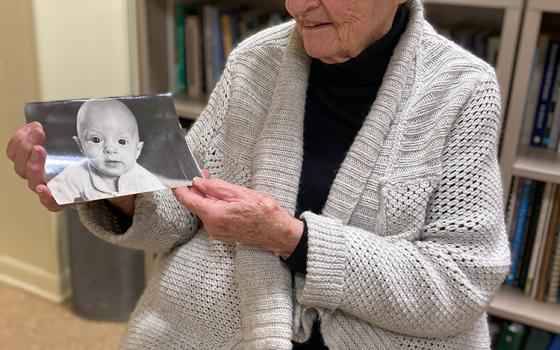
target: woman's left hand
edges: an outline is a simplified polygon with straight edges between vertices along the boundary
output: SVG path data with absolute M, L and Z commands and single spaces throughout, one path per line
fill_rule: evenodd
M 259 192 L 218 179 L 212 179 L 194 178 L 192 187 L 181 187 L 173 190 L 176 197 L 186 208 L 201 219 L 208 234 L 215 239 L 231 243 L 236 242 L 259 245 L 279 255 L 286 257 L 291 254 L 299 242 L 303 229 L 303 222 L 293 217 L 286 212 L 273 197 Z

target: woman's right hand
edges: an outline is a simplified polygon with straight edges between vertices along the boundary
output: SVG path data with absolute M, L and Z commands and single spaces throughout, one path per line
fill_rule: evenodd
M 44 166 L 47 155 L 47 153 L 43 146 L 46 136 L 42 126 L 39 122 L 32 122 L 19 129 L 10 140 L 7 146 L 6 151 L 8 158 L 12 161 L 15 172 L 22 178 L 27 180 L 28 187 L 37 194 L 42 205 L 49 210 L 53 212 L 59 212 L 66 207 L 58 205 L 45 183 L 45 173 Z
M 32 122 L 19 129 L 10 140 L 7 146 L 6 151 L 7 156 L 13 163 L 14 170 L 19 176 L 27 181 L 29 188 L 37 194 L 42 205 L 50 211 L 57 212 L 69 207 L 71 205 L 58 205 L 49 189 L 46 185 L 45 163 L 47 155 L 46 149 L 42 146 L 46 139 L 46 135 L 40 122 Z M 126 196 L 110 199 L 112 204 L 123 211 L 126 215 L 133 216 L 134 206 L 135 195 Z

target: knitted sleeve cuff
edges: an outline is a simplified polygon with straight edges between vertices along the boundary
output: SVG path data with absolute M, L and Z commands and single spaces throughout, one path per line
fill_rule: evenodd
M 197 218 L 192 214 L 188 212 L 175 200 L 170 190 L 163 190 L 154 192 L 139 194 L 136 198 L 134 217 L 128 223 L 123 219 L 119 220 L 118 214 L 110 210 L 105 201 L 96 201 L 77 205 L 81 221 L 91 232 L 100 238 L 112 243 L 131 248 L 146 250 L 154 252 L 166 252 L 174 246 L 189 239 L 196 231 L 200 225 Z
M 304 212 L 301 217 L 306 221 L 308 229 L 308 236 L 307 273 L 304 287 L 302 292 L 298 297 L 300 304 L 315 306 L 333 310 L 337 308 L 343 296 L 345 281 L 346 249 L 343 232 L 343 227 L 342 223 L 334 219 L 329 218 L 308 212 Z

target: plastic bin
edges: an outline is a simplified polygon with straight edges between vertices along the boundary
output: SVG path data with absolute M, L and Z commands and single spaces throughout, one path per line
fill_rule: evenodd
M 101 240 L 89 232 L 81 223 L 76 210 L 67 210 L 68 236 L 72 293 L 72 302 L 75 313 L 87 319 L 109 321 L 127 321 L 129 317 L 145 287 L 144 271 L 144 255 L 141 251 L 120 247 Z

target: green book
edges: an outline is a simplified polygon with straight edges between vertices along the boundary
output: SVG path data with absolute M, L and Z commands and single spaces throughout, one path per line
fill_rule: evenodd
M 176 49 L 177 69 L 176 74 L 177 88 L 176 92 L 181 93 L 186 92 L 187 81 L 186 80 L 186 54 L 185 31 L 185 19 L 186 15 L 187 5 L 183 4 L 177 4 L 175 8 L 175 15 L 176 23 L 175 21 L 176 31 L 175 37 L 176 41 Z
M 551 333 L 535 328 L 529 328 L 528 335 L 526 341 L 523 347 L 524 350 L 547 350 L 547 348 L 552 336 Z
M 521 324 L 515 322 L 509 323 L 511 324 L 505 323 L 503 324 L 500 334 L 496 348 L 496 350 L 521 350 L 522 348 L 524 337 L 527 331 L 527 327 Z

